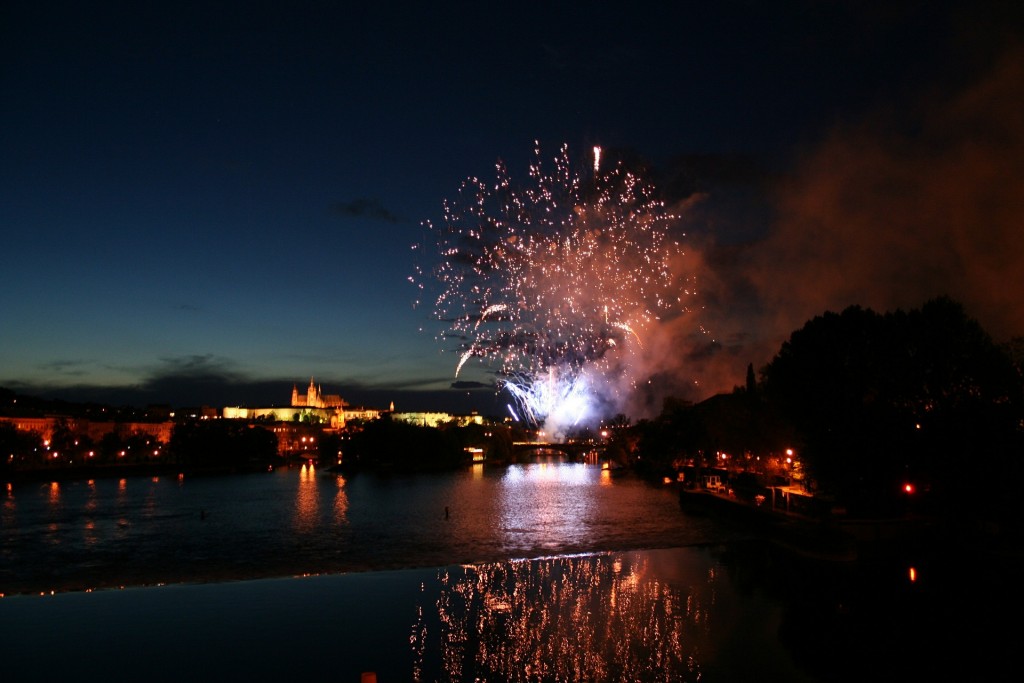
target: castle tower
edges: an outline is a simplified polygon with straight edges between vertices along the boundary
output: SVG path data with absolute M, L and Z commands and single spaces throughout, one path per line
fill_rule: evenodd
M 298 400 L 299 402 L 298 396 L 297 385 L 293 384 L 293 387 L 291 401 L 291 406 L 295 406 L 299 405 Z
M 314 383 L 313 376 L 311 378 L 307 393 L 306 405 L 309 407 L 320 407 L 318 391 Z

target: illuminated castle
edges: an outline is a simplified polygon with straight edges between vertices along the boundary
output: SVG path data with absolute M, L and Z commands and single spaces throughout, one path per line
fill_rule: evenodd
M 304 396 L 300 395 L 297 388 L 297 385 L 293 385 L 291 401 L 291 406 L 296 407 L 321 408 L 343 408 L 345 405 L 343 399 L 338 395 L 323 395 L 320 387 L 315 385 L 312 376 L 310 383 Z

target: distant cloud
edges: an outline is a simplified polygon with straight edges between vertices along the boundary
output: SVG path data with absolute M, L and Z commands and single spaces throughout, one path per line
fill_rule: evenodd
M 89 363 L 81 360 L 55 360 L 41 366 L 47 370 L 61 375 L 70 376 L 77 376 L 86 374 L 85 366 Z
M 255 382 L 235 369 L 233 361 L 208 354 L 163 358 L 157 366 L 152 368 L 139 387 L 140 392 L 153 397 L 168 397 L 160 400 L 172 402 L 177 405 L 193 405 L 242 404 L 254 398 L 269 398 L 268 387 L 261 382 Z M 279 390 L 282 397 L 286 392 Z
M 75 384 L 42 384 L 0 379 L 0 385 L 18 393 L 43 398 L 143 407 L 153 404 L 168 404 L 176 408 L 206 406 L 217 408 L 228 406 L 287 406 L 290 402 L 292 388 L 297 382 L 301 392 L 308 378 L 298 380 L 294 377 L 253 377 L 241 372 L 231 360 L 211 355 L 192 355 L 167 358 L 145 372 L 145 378 L 139 383 L 119 385 Z M 461 381 L 452 384 L 449 377 L 427 377 L 412 381 L 372 383 L 346 378 L 340 379 L 317 375 L 314 380 L 327 393 L 338 393 L 349 405 L 384 409 L 393 404 L 398 411 L 444 411 L 460 414 L 477 413 L 495 415 L 505 412 L 495 386 L 486 383 Z
M 162 358 L 159 365 L 152 369 L 152 378 L 158 378 L 164 376 L 215 376 L 230 379 L 236 376 L 236 372 L 232 370 L 233 362 L 228 359 L 217 357 L 211 354 L 194 354 L 183 356 Z
M 463 390 L 484 389 L 493 390 L 494 386 L 482 382 L 474 381 L 456 381 L 451 383 L 451 388 L 456 389 Z
M 365 218 L 373 220 L 394 223 L 404 220 L 386 208 L 378 198 L 357 198 L 349 201 L 334 203 L 331 207 L 332 212 L 346 217 L 357 218 Z

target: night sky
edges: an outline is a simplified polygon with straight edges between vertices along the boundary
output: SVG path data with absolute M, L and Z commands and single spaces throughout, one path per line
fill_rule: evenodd
M 442 218 L 442 204 L 468 175 L 491 179 L 498 158 L 522 179 L 536 139 L 549 157 L 564 143 L 581 159 L 597 144 L 610 156 L 643 164 L 685 221 L 685 243 L 699 292 L 688 313 L 666 321 L 648 343 L 651 389 L 630 409 L 638 417 L 669 394 L 697 400 L 743 383 L 747 364 L 766 364 L 791 332 L 816 315 L 856 303 L 879 311 L 916 307 L 939 294 L 954 297 L 1000 342 L 1024 334 L 1024 35 L 1018 3 L 937 2 L 469 3 L 213 2 L 59 2 L 7 0 L 0 16 L 0 385 L 20 392 L 76 400 L 194 405 L 283 403 L 311 378 L 352 403 L 399 409 L 492 410 L 494 390 L 451 389 L 459 354 L 437 341 L 430 308 L 414 308 L 412 245 L 425 239 L 422 221 Z M 490 385 L 492 369 L 478 365 L 459 379 Z

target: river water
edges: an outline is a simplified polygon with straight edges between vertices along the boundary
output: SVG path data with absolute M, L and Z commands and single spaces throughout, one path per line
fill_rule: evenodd
M 0 558 L 0 590 L 6 593 L 75 590 L 117 586 L 436 566 L 607 550 L 689 546 L 719 538 L 707 520 L 684 520 L 672 491 L 651 486 L 635 478 L 614 478 L 594 465 L 554 461 L 489 468 L 481 465 L 453 473 L 409 476 L 334 475 L 307 466 L 233 477 L 154 477 L 14 485 L 7 490 L 2 506 L 3 548 Z
M 415 476 L 336 475 L 305 467 L 226 477 L 157 477 L 8 485 L 3 495 L 0 564 L 0 656 L 7 680 L 63 680 L 78 676 L 107 680 L 224 680 L 357 680 L 369 670 L 381 681 L 546 681 L 851 680 L 951 670 L 930 660 L 935 634 L 950 632 L 943 619 L 974 627 L 983 620 L 945 591 L 950 582 L 907 581 L 903 565 L 856 570 L 795 563 L 710 518 L 685 516 L 673 491 L 626 475 L 613 477 L 596 466 L 556 461 L 474 468 L 458 472 Z M 962 637 L 958 661 L 983 667 Z

